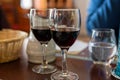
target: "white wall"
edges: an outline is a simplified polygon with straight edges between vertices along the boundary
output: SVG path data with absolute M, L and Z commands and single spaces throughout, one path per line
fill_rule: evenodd
M 86 19 L 87 13 L 87 9 L 89 2 L 89 0 L 72 0 L 74 1 L 74 5 L 75 7 L 80 9 L 81 13 L 81 30 L 80 35 L 87 35 L 86 30 Z

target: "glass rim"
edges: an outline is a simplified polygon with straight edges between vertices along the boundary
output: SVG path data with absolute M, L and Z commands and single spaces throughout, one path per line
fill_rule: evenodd
M 79 8 L 71 9 L 57 9 L 55 8 L 56 11 L 74 11 L 79 10 L 80 12 L 80 9 Z
M 114 32 L 114 29 L 108 28 L 96 28 L 91 31 L 96 31 L 103 32 L 101 31 L 108 32 Z
M 63 9 L 51 8 L 42 8 L 38 9 L 32 8 L 29 10 L 54 10 L 52 9 L 58 10 L 62 10 L 66 11 L 71 10 L 81 10 L 78 8 L 71 8 L 67 9 L 63 8 Z
M 31 8 L 30 11 L 33 10 L 39 10 L 37 11 L 42 10 L 54 10 L 56 8 L 41 8 L 39 9 Z

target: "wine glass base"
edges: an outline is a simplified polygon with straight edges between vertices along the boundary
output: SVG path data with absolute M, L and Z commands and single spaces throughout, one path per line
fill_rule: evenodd
M 41 65 L 37 65 L 33 67 L 32 70 L 33 72 L 41 74 L 47 74 L 55 72 L 57 69 L 55 66 L 48 65 L 46 66 Z
M 115 71 L 113 69 L 111 73 L 115 78 L 120 79 L 120 76 L 116 75 Z
M 60 71 L 57 72 L 52 74 L 51 76 L 51 80 L 78 80 L 79 79 L 78 75 L 72 72 L 67 71 L 69 72 L 66 74 L 64 74 Z

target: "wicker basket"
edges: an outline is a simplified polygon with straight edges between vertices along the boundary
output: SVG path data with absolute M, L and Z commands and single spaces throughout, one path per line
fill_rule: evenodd
M 19 54 L 23 41 L 25 37 L 27 37 L 28 34 L 25 32 L 18 30 L 6 29 L 4 29 L 0 31 L 0 63 L 9 62 L 17 59 L 18 57 L 19 59 Z

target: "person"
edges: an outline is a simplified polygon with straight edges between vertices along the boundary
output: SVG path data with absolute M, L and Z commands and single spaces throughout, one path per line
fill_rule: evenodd
M 88 9 L 87 13 L 88 12 L 86 24 L 86 27 L 88 35 L 91 36 L 92 32 L 92 29 L 97 28 L 110 28 L 115 30 L 116 39 L 117 37 L 118 39 L 119 32 L 120 16 L 120 8 L 119 10 L 120 6 L 120 0 L 90 0 L 90 3 Z
M 10 26 L 5 14 L 5 13 L 1 5 L 0 6 L 0 30 L 4 28 L 10 28 Z

